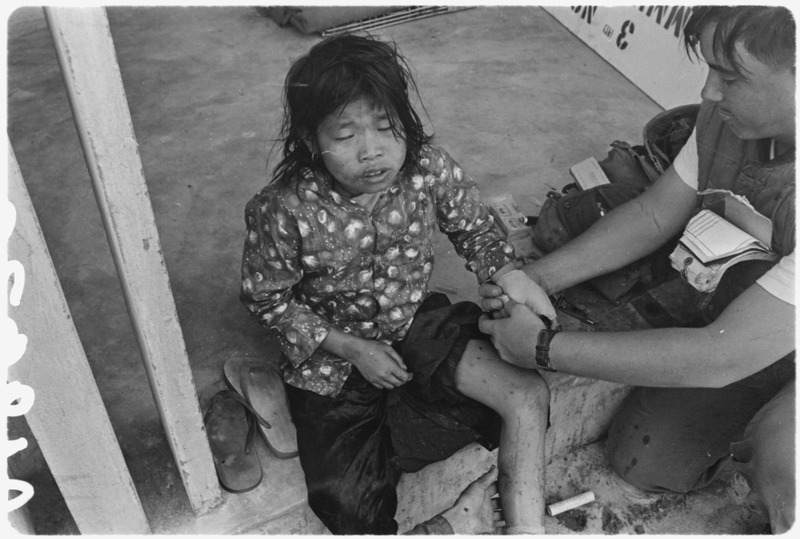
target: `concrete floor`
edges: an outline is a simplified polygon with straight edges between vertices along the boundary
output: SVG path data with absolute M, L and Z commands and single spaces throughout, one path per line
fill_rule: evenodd
M 247 314 L 238 299 L 244 204 L 268 179 L 267 157 L 278 128 L 281 112 L 281 84 L 290 63 L 320 39 L 277 26 L 250 7 L 112 7 L 108 15 L 180 321 L 201 403 L 220 385 L 224 360 L 234 353 L 276 359 L 276 344 Z M 640 141 L 642 125 L 661 109 L 538 6 L 476 8 L 391 27 L 373 33 L 396 41 L 410 61 L 436 138 L 475 179 L 486 196 L 511 193 L 526 211 L 533 211 L 548 189 L 568 183 L 567 167 L 591 155 L 602 158 L 612 140 Z M 167 446 L 131 326 L 78 141 L 50 37 L 40 9 L 25 8 L 13 13 L 8 22 L 8 132 L 94 375 L 151 525 L 158 534 L 188 529 L 189 506 Z M 11 419 L 8 425 L 12 436 L 26 435 L 32 446 L 8 462 L 16 476 L 33 484 L 37 494 L 28 506 L 38 534 L 78 533 L 24 421 Z M 688 530 L 679 510 L 668 528 L 641 527 L 644 520 L 631 519 L 628 527 L 608 525 L 607 514 L 597 516 L 595 525 L 564 527 L 554 533 L 715 533 L 699 524 Z M 445 242 L 441 246 L 434 282 L 453 290 L 459 299 L 475 298 L 475 281 Z M 262 529 L 268 533 L 322 533 L 312 515 L 302 508 Z M 265 477 L 275 485 L 296 484 L 296 461 L 270 467 Z M 568 495 L 566 482 L 548 487 L 553 495 Z M 573 463 L 593 463 L 600 457 L 591 450 Z M 742 501 L 741 485 L 734 485 L 732 501 Z

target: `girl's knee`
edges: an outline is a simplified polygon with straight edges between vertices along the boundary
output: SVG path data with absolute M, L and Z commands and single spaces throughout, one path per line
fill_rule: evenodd
M 518 367 L 502 360 L 489 342 L 478 340 L 470 340 L 456 370 L 455 377 L 456 388 L 466 395 L 492 407 L 501 414 L 522 414 L 523 410 L 530 411 L 533 407 L 546 410 L 549 405 L 550 393 L 548 385 L 537 371 Z
M 550 390 L 545 380 L 535 371 L 520 370 L 507 379 L 505 384 L 500 384 L 499 390 L 505 394 L 510 411 L 516 415 L 524 416 L 532 411 L 539 412 L 546 412 L 550 404 Z
M 539 406 L 549 406 L 550 400 L 550 390 L 548 384 L 540 374 L 536 371 L 530 371 L 522 370 L 519 377 L 523 398 L 528 402 L 532 401 Z

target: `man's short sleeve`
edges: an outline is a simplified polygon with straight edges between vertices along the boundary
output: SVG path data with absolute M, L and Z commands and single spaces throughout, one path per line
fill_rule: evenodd
M 698 189 L 698 173 L 699 163 L 696 138 L 696 130 L 693 130 L 691 135 L 673 162 L 673 166 L 676 172 L 686 184 L 694 189 Z
M 795 305 L 795 253 L 794 251 L 789 255 L 781 258 L 778 263 L 760 278 L 757 280 L 757 284 L 761 286 L 771 294 L 785 302 Z

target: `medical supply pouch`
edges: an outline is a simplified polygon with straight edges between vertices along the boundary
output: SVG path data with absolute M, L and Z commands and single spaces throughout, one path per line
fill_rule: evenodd
M 666 170 L 690 136 L 694 127 L 699 105 L 686 105 L 660 113 L 648 122 L 643 129 L 644 145 L 634 145 L 621 141 L 614 141 L 607 155 L 599 164 L 609 182 L 583 191 L 577 183 L 567 184 L 562 191 L 550 191 L 533 226 L 532 234 L 536 247 L 546 253 L 558 248 L 582 233 L 610 210 L 640 195 Z M 623 268 L 592 280 L 592 284 L 608 299 L 617 302 L 638 283 L 650 287 L 666 280 L 669 275 L 674 273 L 667 257 L 673 246 L 671 241 L 668 250 L 664 248 Z
M 615 207 L 634 198 L 644 191 L 644 186 L 639 187 L 622 184 L 610 183 L 584 191 L 579 189 L 573 184 L 568 184 L 561 192 L 555 191 L 549 192 L 533 227 L 533 237 L 536 247 L 545 252 L 550 252 L 563 245 L 586 230 L 603 215 Z

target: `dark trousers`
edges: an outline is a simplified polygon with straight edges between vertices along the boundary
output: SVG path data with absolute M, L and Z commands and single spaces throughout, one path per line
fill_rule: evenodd
M 795 366 L 793 354 L 751 376 L 722 388 L 634 388 L 616 416 L 609 432 L 607 446 L 612 467 L 628 483 L 650 492 L 672 491 L 685 493 L 708 485 L 722 472 L 731 471 L 731 445 L 743 439 L 745 430 L 752 418 L 794 377 Z
M 499 442 L 500 420 L 496 413 L 487 407 L 458 393 L 454 383 L 454 373 L 468 341 L 474 338 L 485 338 L 477 331 L 477 319 L 482 312 L 477 305 L 464 302 L 451 306 L 444 295 L 433 295 L 420 308 L 405 340 L 395 346 L 414 375 L 412 382 L 388 391 L 374 387 L 354 368 L 340 393 L 331 397 L 287 386 L 290 408 L 297 432 L 299 456 L 306 480 L 309 506 L 333 534 L 395 534 L 398 526 L 394 518 L 397 505 L 396 487 L 401 473 L 415 471 L 430 463 L 444 459 L 471 442 L 479 442 L 491 450 Z
M 626 481 L 644 490 L 654 492 L 672 491 L 685 493 L 708 485 L 722 472 L 732 470 L 732 444 L 741 441 L 751 420 L 766 405 L 795 377 L 795 352 L 791 353 L 759 372 L 722 388 L 663 388 L 641 387 L 634 388 L 615 417 L 609 432 L 607 446 L 612 467 Z M 774 265 L 757 261 L 741 263 L 728 270 L 701 315 L 703 324 L 711 322 L 744 290 Z M 699 350 L 698 361 L 702 361 L 702 354 Z

